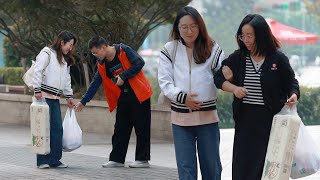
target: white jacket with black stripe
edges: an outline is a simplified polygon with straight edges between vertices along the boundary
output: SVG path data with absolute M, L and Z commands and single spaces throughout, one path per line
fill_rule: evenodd
M 201 102 L 202 102 L 200 111 L 216 110 L 217 89 L 214 83 L 214 73 L 220 68 L 221 64 L 225 57 L 223 52 L 217 43 L 213 46 L 211 55 L 206 61 L 205 63 L 197 64 L 193 60 L 190 64 L 187 55 L 186 46 L 179 40 L 177 44 L 176 57 L 175 55 L 174 66 L 172 66 L 172 60 L 174 45 L 177 41 L 171 41 L 165 44 L 163 49 L 160 54 L 160 58 L 158 70 L 158 79 L 159 85 L 165 96 L 167 96 L 171 101 L 171 110 L 182 113 L 188 113 L 193 111 L 184 104 L 188 93 L 194 93 L 199 95 L 194 99 Z
M 63 57 L 61 65 L 57 59 L 56 51 L 48 47 L 44 47 L 37 56 L 34 69 L 33 82 L 34 93 L 39 93 L 42 91 L 59 97 L 62 93 L 68 99 L 72 98 L 73 92 L 71 87 L 70 66 L 69 67 Z

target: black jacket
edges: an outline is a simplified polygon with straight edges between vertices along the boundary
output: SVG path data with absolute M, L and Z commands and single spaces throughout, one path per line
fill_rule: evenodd
M 293 70 L 290 65 L 287 57 L 283 53 L 278 50 L 273 54 L 266 57 L 264 62 L 261 68 L 261 74 L 260 76 L 262 92 L 265 105 L 268 109 L 270 109 L 273 115 L 279 112 L 288 98 L 294 93 L 299 97 L 300 95 L 299 85 Z M 226 80 L 222 73 L 222 68 L 225 64 L 232 70 L 233 74 L 233 79 L 232 83 L 237 86 L 243 86 L 245 75 L 245 71 L 246 57 L 248 54 L 248 52 L 242 52 L 239 50 L 234 51 L 228 58 L 223 61 L 220 70 L 215 74 L 214 78 L 217 88 L 221 89 L 223 84 Z M 233 116 L 235 121 L 237 121 L 241 112 L 240 109 L 243 100 L 234 96 L 233 107 Z

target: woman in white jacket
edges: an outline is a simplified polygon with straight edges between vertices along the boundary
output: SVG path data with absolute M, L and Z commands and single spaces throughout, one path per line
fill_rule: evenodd
M 216 108 L 217 89 L 214 83 L 213 75 L 217 69 L 221 66 L 221 62 L 224 58 L 224 54 L 218 45 L 208 34 L 204 22 L 202 18 L 196 9 L 187 6 L 182 8 L 178 13 L 174 23 L 171 35 L 172 40 L 166 44 L 160 55 L 160 61 L 158 71 L 158 79 L 160 87 L 163 92 L 171 101 L 171 117 L 176 156 L 178 171 L 180 180 L 193 180 L 197 179 L 197 158 L 196 154 L 197 150 L 199 159 L 201 172 L 203 180 L 220 180 L 222 168 L 221 166 L 219 152 L 220 134 L 218 124 L 219 119 Z
M 67 31 L 63 31 L 58 36 L 54 43 L 49 47 L 43 48 L 36 58 L 33 80 L 34 95 L 37 100 L 44 98 L 49 107 L 50 117 L 50 154 L 44 155 L 37 155 L 37 164 L 38 168 L 43 169 L 51 167 L 64 168 L 69 166 L 59 161 L 62 156 L 62 137 L 63 133 L 61 112 L 59 99 L 63 93 L 67 100 L 67 106 L 72 109 L 73 105 L 72 99 L 73 91 L 71 87 L 70 65 L 74 64 L 75 60 L 73 56 L 74 48 L 77 41 L 76 37 L 71 33 Z

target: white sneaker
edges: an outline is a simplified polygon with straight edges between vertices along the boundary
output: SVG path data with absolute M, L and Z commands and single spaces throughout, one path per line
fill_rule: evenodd
M 109 161 L 106 163 L 102 164 L 102 167 L 107 168 L 122 167 L 124 167 L 124 164 L 122 163 L 117 162 L 113 161 Z
M 58 167 L 57 165 L 56 168 L 67 168 L 68 166 L 68 164 L 61 163 Z
M 149 165 L 148 161 L 135 161 L 128 166 L 131 168 L 149 168 L 150 167 L 150 163 Z
M 47 164 L 42 164 L 37 167 L 40 169 L 47 169 L 51 167 Z

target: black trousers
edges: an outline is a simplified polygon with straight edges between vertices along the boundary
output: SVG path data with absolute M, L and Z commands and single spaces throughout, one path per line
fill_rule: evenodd
M 265 158 L 267 150 L 273 116 L 270 110 L 268 110 L 265 106 L 257 105 L 253 105 L 243 104 L 241 110 L 241 115 L 238 121 L 235 122 L 235 131 L 233 151 L 232 174 L 232 180 L 261 180 Z
M 150 160 L 150 135 L 151 121 L 151 117 L 150 98 L 140 104 L 132 89 L 129 89 L 127 92 L 122 91 L 120 97 L 118 101 L 118 105 L 116 113 L 116 120 L 114 128 L 114 133 L 112 137 L 112 142 L 113 148 L 108 160 L 117 162 L 124 163 L 133 126 L 135 128 L 136 138 L 136 147 L 135 160 L 139 160 L 142 161 L 146 160 Z

